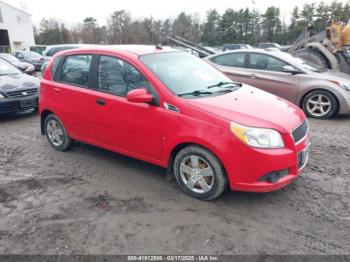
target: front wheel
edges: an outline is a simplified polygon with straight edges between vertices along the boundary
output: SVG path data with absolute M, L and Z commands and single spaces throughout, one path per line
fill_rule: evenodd
M 327 119 L 331 117 L 335 114 L 336 114 L 338 107 L 338 102 L 334 95 L 327 91 L 323 90 L 315 90 L 306 95 L 304 99 L 303 100 L 302 106 L 304 111 L 308 117 L 310 117 L 320 119 Z
M 227 180 L 225 172 L 219 160 L 209 151 L 199 146 L 192 145 L 194 146 L 189 146 L 181 150 L 176 156 L 174 162 L 174 171 L 175 177 L 179 186 L 184 192 L 193 197 L 202 200 L 210 200 L 219 196 L 227 187 Z
M 51 114 L 52 115 L 48 115 L 45 119 L 45 133 L 48 140 L 52 147 L 59 151 L 65 151 L 69 149 L 73 145 L 73 141 L 68 135 L 66 130 L 61 122 L 55 115 Z

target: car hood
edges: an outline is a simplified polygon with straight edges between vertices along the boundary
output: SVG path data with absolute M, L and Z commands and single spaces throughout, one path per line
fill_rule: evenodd
M 9 91 L 24 90 L 24 89 L 39 88 L 40 83 L 39 79 L 28 75 L 23 73 L 19 73 L 21 74 L 8 75 L 4 75 L 0 76 L 0 91 L 5 93 Z
M 26 62 L 16 61 L 17 62 L 12 62 L 13 65 L 19 68 L 25 69 L 29 66 L 32 65 Z
M 346 82 L 350 83 L 350 75 L 342 72 L 326 71 L 327 72 L 318 73 L 312 72 L 312 74 L 315 78 L 319 79 L 330 80 L 334 80 Z
M 188 99 L 186 103 L 231 121 L 247 126 L 269 128 L 275 129 L 282 133 L 289 133 L 304 121 L 305 117 L 303 111 L 291 103 L 281 98 L 263 91 L 247 85 L 243 85 L 241 88 L 233 92 L 223 95 L 211 97 L 206 97 L 198 99 Z

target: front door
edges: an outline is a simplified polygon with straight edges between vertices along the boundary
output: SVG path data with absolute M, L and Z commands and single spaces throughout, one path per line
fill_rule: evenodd
M 157 104 L 133 103 L 127 101 L 126 94 L 130 91 L 137 88 L 145 88 L 152 94 L 154 91 L 151 85 L 141 73 L 133 66 L 124 60 L 111 56 L 100 56 L 97 66 L 94 100 L 92 107 L 95 135 L 96 142 L 116 151 L 151 161 L 161 161 L 162 153 L 163 108 L 158 106 Z
M 249 53 L 247 60 L 248 60 L 246 72 L 249 74 L 248 84 L 288 100 L 293 103 L 296 103 L 297 96 L 299 84 L 299 75 L 294 75 L 290 73 L 286 73 L 282 71 L 283 66 L 288 65 L 280 59 L 268 55 L 257 53 Z

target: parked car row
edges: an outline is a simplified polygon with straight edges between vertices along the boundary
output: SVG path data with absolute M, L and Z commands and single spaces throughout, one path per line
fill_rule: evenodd
M 21 61 L 16 57 L 11 54 L 5 53 L 0 53 L 0 58 L 5 60 L 13 65 L 22 71 L 26 73 L 31 75 L 35 73 L 36 69 L 35 68 L 32 64 L 25 62 Z

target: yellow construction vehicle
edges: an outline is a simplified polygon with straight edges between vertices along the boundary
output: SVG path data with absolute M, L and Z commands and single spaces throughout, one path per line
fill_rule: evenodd
M 325 30 L 315 35 L 310 37 L 310 32 L 306 29 L 293 44 L 288 50 L 288 53 L 301 58 L 314 64 L 327 68 L 331 70 L 344 72 L 350 74 L 350 20 L 347 25 L 333 19 L 329 25 L 327 26 Z

